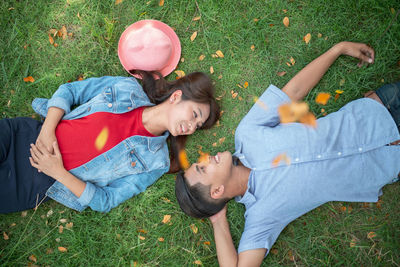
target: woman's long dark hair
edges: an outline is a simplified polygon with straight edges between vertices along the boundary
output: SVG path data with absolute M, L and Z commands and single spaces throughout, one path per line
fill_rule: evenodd
M 209 129 L 216 123 L 219 118 L 220 110 L 214 96 L 214 88 L 211 80 L 205 73 L 199 72 L 194 72 L 174 81 L 166 81 L 159 72 L 153 71 L 152 72 L 136 70 L 130 70 L 129 73 L 139 75 L 142 77 L 142 84 L 144 92 L 146 93 L 151 102 L 157 105 L 163 102 L 169 98 L 174 91 L 181 90 L 182 92 L 182 100 L 190 100 L 199 103 L 209 104 L 210 108 L 210 115 L 200 129 Z M 170 134 L 169 139 L 171 163 L 169 172 L 172 173 L 176 172 L 182 168 L 179 163 L 178 156 L 180 150 L 184 149 L 187 136 L 183 135 L 174 137 Z M 158 80 L 154 78 L 158 76 Z

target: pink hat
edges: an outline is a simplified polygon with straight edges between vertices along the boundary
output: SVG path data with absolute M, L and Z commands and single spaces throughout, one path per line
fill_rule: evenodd
M 163 22 L 155 20 L 141 20 L 130 25 L 121 35 L 118 46 L 118 55 L 121 63 L 127 71 L 134 69 L 148 71 L 158 71 L 164 76 L 165 76 L 172 72 L 176 67 L 179 61 L 181 53 L 181 48 L 179 39 L 173 29 Z M 133 76 L 140 78 L 137 74 Z

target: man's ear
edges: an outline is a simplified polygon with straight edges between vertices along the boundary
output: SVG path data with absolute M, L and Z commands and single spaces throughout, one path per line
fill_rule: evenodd
M 224 193 L 224 185 L 220 185 L 216 187 L 210 189 L 211 191 L 211 198 L 215 199 L 219 199 L 222 198 L 222 197 Z
M 175 103 L 176 101 L 176 103 L 180 101 L 181 100 L 182 92 L 181 90 L 177 90 L 173 92 L 169 98 L 170 99 L 170 103 Z

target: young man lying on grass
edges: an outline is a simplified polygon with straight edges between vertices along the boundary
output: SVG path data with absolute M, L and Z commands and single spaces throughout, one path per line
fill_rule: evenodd
M 368 97 L 350 102 L 338 111 L 317 120 L 316 128 L 299 123 L 281 123 L 278 111 L 278 107 L 291 101 L 301 101 L 320 80 L 332 63 L 341 55 L 348 55 L 357 58 L 366 63 L 374 63 L 374 50 L 362 43 L 341 42 L 310 63 L 285 85 L 282 91 L 272 84 L 259 99 L 264 105 L 255 104 L 236 129 L 234 158 L 228 150 L 209 158 L 208 162 L 195 163 L 183 174 L 178 175 L 176 182 L 176 195 L 182 210 L 188 215 L 199 218 L 210 217 L 213 226 L 219 264 L 223 266 L 259 266 L 284 228 L 292 221 L 311 210 L 329 201 L 377 202 L 382 187 L 397 178 L 400 170 L 400 137 L 398 128 L 400 124 L 400 83 L 383 86 L 375 92 L 369 92 Z M 233 244 L 226 215 L 226 203 L 233 198 L 246 206 L 244 231 L 237 252 Z M 285 153 L 292 163 L 281 162 L 277 167 L 273 164 L 276 157 Z

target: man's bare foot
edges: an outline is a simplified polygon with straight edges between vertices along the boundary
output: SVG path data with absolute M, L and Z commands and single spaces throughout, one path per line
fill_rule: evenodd
M 383 105 L 382 101 L 381 100 L 375 92 L 376 91 L 369 91 L 365 93 L 364 96 L 365 97 L 367 97 L 375 100 Z

